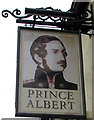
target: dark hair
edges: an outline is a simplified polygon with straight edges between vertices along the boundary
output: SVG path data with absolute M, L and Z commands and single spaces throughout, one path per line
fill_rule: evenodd
M 44 58 L 45 58 L 45 57 L 47 53 L 46 49 L 45 51 L 46 43 L 47 43 L 51 41 L 60 41 L 60 44 L 61 42 L 62 46 L 64 46 L 63 43 L 56 37 L 54 36 L 45 35 L 41 36 L 40 36 L 36 39 L 35 39 L 30 48 L 30 53 L 34 61 L 38 64 L 38 60 L 37 62 L 36 59 L 34 57 L 35 54 L 38 54 L 39 57 Z

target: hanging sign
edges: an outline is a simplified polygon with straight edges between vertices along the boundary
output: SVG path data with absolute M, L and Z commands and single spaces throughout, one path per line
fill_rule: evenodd
M 16 95 L 16 116 L 21 116 L 30 117 L 35 116 L 39 117 L 43 117 L 68 118 L 85 118 L 85 99 L 84 90 L 83 71 L 82 56 L 81 39 L 80 34 L 77 32 L 72 32 L 48 29 L 48 30 L 45 29 L 18 27 L 18 35 L 17 66 L 17 74 Z

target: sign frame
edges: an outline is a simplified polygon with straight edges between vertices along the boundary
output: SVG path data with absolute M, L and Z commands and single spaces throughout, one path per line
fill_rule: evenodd
M 15 102 L 16 106 L 15 105 L 16 109 L 15 116 L 28 117 L 34 117 L 56 118 L 74 119 L 85 119 L 86 117 L 86 111 L 85 94 L 84 81 L 83 66 L 83 62 L 82 47 L 81 38 L 81 34 L 80 32 L 70 31 L 55 30 L 51 29 L 36 28 L 22 27 L 18 27 L 18 35 L 17 52 L 17 64 L 16 81 L 16 98 Z M 51 89 L 45 88 L 47 89 L 37 88 L 26 88 L 22 86 L 24 80 L 22 80 L 23 76 L 26 76 L 23 74 L 25 74 L 24 70 L 21 69 L 24 68 L 24 64 L 27 62 L 24 62 L 24 55 L 27 54 L 22 51 L 26 51 L 25 50 L 23 46 L 25 45 L 24 40 L 26 40 L 25 36 L 26 37 L 27 36 L 31 37 L 30 34 L 31 33 L 33 37 L 38 36 L 37 33 L 42 35 L 47 34 L 49 34 L 48 33 L 52 35 L 54 33 L 57 37 L 57 33 L 58 34 L 62 36 L 63 33 L 65 36 L 65 38 L 73 36 L 76 36 L 77 40 L 75 38 L 74 40 L 76 44 L 77 42 L 77 52 L 79 55 L 78 59 L 79 58 L 78 62 L 79 66 L 79 78 L 80 78 L 78 86 L 80 86 L 78 92 L 79 92 L 80 100 L 80 106 L 82 106 L 82 108 L 79 108 L 82 112 L 78 114 L 73 112 L 67 113 L 67 109 L 64 114 L 63 111 L 59 113 L 60 112 L 56 113 L 51 109 L 52 113 L 49 111 L 49 114 L 48 111 L 44 112 L 44 114 L 42 110 L 42 112 L 37 111 L 37 109 L 33 112 L 29 110 L 30 111 L 25 110 L 22 109 L 24 104 L 28 99 L 26 100 L 24 100 L 20 97 L 27 98 L 23 96 L 24 93 L 23 91 L 27 90 L 28 91 L 27 94 L 28 94 L 27 97 L 31 97 L 29 93 L 30 91 L 31 93 L 30 89 L 32 92 L 39 91 L 43 90 L 42 93 L 45 89 L 45 91 L 50 92 L 50 90 L 52 94 L 53 90 L 55 91 L 55 89 Z M 76 90 L 70 90 L 56 89 L 56 92 L 59 93 L 59 91 L 63 93 L 61 94 L 65 93 L 64 95 L 70 94 L 70 101 L 68 102 L 72 101 L 73 98 L 75 102 L 76 97 L 75 99 L 72 95 L 72 93 L 76 94 Z M 55 110 L 56 108 L 58 112 L 57 102 L 60 102 L 59 99 L 61 98 L 59 98 L 56 100 L 58 101 L 53 103 L 55 106 Z M 29 104 L 28 102 L 26 106 L 30 105 Z M 29 42 L 33 40 L 28 40 Z M 41 109 L 41 106 L 39 106 L 40 108 L 38 109 Z M 66 43 L 69 41 L 67 40 L 68 41 L 64 43 Z M 71 105 L 69 106 L 72 106 L 72 102 Z M 34 107 L 32 104 L 31 106 Z M 68 74 L 67 72 L 66 76 Z M 65 102 L 67 101 L 66 99 Z M 40 96 L 42 96 L 41 94 Z M 62 106 L 64 106 L 63 104 Z M 67 108 L 66 106 L 65 108 Z M 32 108 L 34 109 L 36 108 Z M 43 110 L 45 111 L 45 109 Z M 26 96 L 26 93 L 25 94 Z

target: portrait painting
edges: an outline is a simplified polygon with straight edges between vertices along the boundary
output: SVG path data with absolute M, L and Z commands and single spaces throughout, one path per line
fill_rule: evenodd
M 21 107 L 17 107 L 16 115 L 20 115 L 20 113 L 25 113 L 27 117 L 27 115 L 31 116 L 35 116 L 41 114 L 42 116 L 46 114 L 50 116 L 56 115 L 56 117 L 63 116 L 67 117 L 66 116 L 68 115 L 75 118 L 80 116 L 81 117 L 85 116 L 85 106 L 83 105 L 85 101 L 84 94 L 84 89 L 83 70 L 81 44 L 81 40 L 78 32 L 69 32 L 57 30 L 38 29 L 33 29 L 21 27 L 19 27 L 18 41 L 17 62 L 18 60 L 17 67 L 17 88 L 16 86 L 17 92 L 17 105 Z

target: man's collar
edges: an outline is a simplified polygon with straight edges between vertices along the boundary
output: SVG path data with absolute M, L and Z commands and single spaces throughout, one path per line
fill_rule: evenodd
M 62 74 L 62 72 L 52 72 L 54 71 L 44 69 L 39 66 L 37 66 L 37 69 L 41 70 L 43 72 L 48 76 L 49 76 L 51 80 L 55 75 L 56 77 L 56 74 Z

